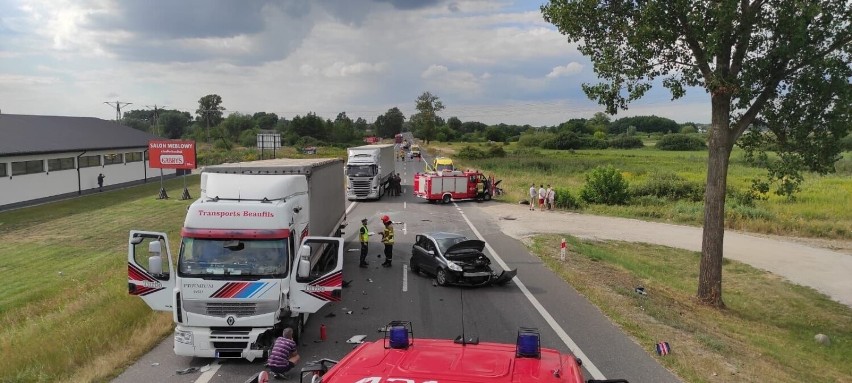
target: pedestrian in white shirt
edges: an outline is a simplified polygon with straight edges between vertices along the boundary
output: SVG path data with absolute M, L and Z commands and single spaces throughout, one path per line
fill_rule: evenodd
M 549 185 L 548 185 L 547 194 L 547 200 L 548 210 L 554 210 L 555 190 Z
M 543 184 L 539 187 L 538 193 L 539 205 L 540 211 L 543 211 L 546 197 L 546 191 Z
M 530 202 L 530 206 L 529 207 L 531 211 L 534 211 L 535 205 L 537 198 L 537 193 L 534 184 L 531 184 L 529 191 Z

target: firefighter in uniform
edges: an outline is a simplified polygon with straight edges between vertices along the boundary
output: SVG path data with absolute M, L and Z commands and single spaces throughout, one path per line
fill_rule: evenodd
M 392 250 L 394 242 L 394 229 L 392 225 L 392 222 L 388 216 L 385 215 L 381 218 L 384 225 L 384 229 L 382 233 L 382 243 L 384 244 L 384 248 L 385 262 L 381 264 L 384 267 L 391 267 L 392 259 Z
M 368 251 L 368 242 L 370 234 L 367 225 L 368 220 L 365 217 L 362 221 L 362 225 L 359 231 L 359 238 L 361 246 L 360 260 L 359 267 L 365 268 L 369 265 L 366 259 Z

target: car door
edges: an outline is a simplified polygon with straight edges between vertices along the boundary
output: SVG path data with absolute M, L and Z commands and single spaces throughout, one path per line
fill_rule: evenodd
M 412 258 L 411 262 L 414 262 L 422 268 L 425 266 L 426 258 L 425 250 L 423 248 L 423 241 L 424 237 L 421 235 L 416 235 L 415 242 L 412 247 Z
M 438 269 L 441 265 L 439 261 L 439 256 L 437 247 L 431 238 L 427 238 L 424 245 L 425 253 L 427 260 L 427 271 L 434 275 L 436 274 Z

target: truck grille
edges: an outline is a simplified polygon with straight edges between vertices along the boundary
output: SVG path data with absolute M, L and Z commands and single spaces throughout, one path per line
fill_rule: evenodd
M 349 182 L 352 190 L 356 196 L 364 197 L 370 194 L 371 188 L 371 179 L 367 178 L 368 179 L 358 179 L 350 178 Z
M 223 317 L 229 315 L 233 315 L 240 317 L 252 316 L 257 314 L 257 303 L 220 302 L 208 302 L 206 306 L 206 314 L 210 316 Z

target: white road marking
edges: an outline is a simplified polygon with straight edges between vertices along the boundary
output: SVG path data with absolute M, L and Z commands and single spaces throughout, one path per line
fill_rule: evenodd
M 407 292 L 408 286 L 408 277 L 407 279 L 408 273 L 408 268 L 406 264 L 403 264 L 402 267 L 403 272 L 402 285 L 402 290 L 403 292 Z
M 201 374 L 199 377 L 195 382 L 196 383 L 208 383 L 215 375 L 221 366 L 220 364 L 216 363 L 211 363 L 211 368 L 207 371 Z
M 407 209 L 407 202 L 404 201 L 404 209 Z
M 592 376 L 593 379 L 606 379 L 602 373 L 582 351 L 579 347 L 541 304 L 531 293 L 525 286 L 517 275 L 513 279 L 514 282 L 545 320 L 557 334 L 563 342 L 571 351 L 574 355 L 583 361 L 582 367 L 586 368 Z M 504 270 L 509 270 L 508 266 L 491 246 L 486 242 L 484 238 L 460 208 L 462 216 L 477 237 L 484 242 L 487 249 Z
M 352 202 L 346 210 L 345 213 L 347 215 L 352 211 L 357 204 L 357 200 L 356 202 Z
M 406 235 L 407 235 L 407 223 L 403 223 L 403 234 Z

